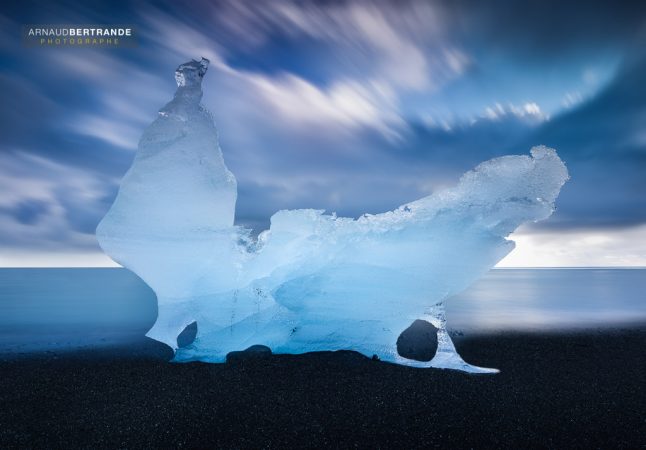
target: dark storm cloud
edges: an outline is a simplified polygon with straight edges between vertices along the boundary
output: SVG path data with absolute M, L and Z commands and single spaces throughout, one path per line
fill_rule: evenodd
M 11 215 L 21 224 L 31 225 L 36 224 L 39 220 L 49 209 L 50 205 L 46 202 L 39 200 L 24 200 L 15 205 L 9 213 Z
M 644 126 L 646 122 L 646 91 L 642 82 L 646 77 L 646 57 L 634 54 L 632 59 L 628 60 L 613 82 L 595 97 L 578 108 L 544 125 L 531 139 L 547 143 L 559 149 L 560 153 L 568 163 L 572 181 L 559 198 L 559 212 L 553 221 L 546 222 L 544 226 L 620 226 L 633 225 L 646 222 L 646 132 Z
M 646 21 L 644 2 L 638 1 L 591 1 L 584 4 L 576 1 L 544 0 L 521 1 L 503 0 L 476 2 L 459 0 L 442 2 L 463 39 L 468 40 L 479 40 L 482 49 L 494 53 L 502 51 L 535 65 L 562 57 L 569 58 L 607 51 L 615 51 L 619 48 L 626 50 L 639 50 L 639 38 L 644 36 Z

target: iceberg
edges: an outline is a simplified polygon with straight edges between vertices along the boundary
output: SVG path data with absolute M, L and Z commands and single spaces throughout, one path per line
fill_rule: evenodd
M 454 187 L 445 189 L 382 214 L 345 218 L 312 209 L 278 211 L 271 218 L 271 226 L 254 239 L 248 229 L 234 225 L 237 184 L 234 176 L 226 167 L 212 116 L 201 104 L 203 78 L 210 62 L 205 58 L 180 65 L 176 70 L 177 92 L 142 135 L 134 162 L 122 180 L 116 200 L 95 231 L 101 247 L 113 260 L 136 273 L 155 291 L 158 299 L 158 319 L 147 335 L 175 349 L 175 361 L 224 362 L 228 353 L 256 345 L 268 346 L 275 353 L 298 353 L 328 350 L 354 350 L 384 361 L 411 366 L 455 369 L 475 373 L 497 372 L 493 369 L 470 365 L 459 356 L 447 331 L 444 301 L 473 283 L 515 248 L 508 236 L 522 223 L 546 219 L 552 214 L 559 191 L 568 178 L 567 168 L 553 149 L 542 146 L 532 148 L 530 154 L 506 156 L 486 161 L 464 174 Z M 430 362 L 403 358 L 397 351 L 397 337 L 415 320 L 429 321 L 437 330 L 437 350 Z M 188 326 L 197 324 L 195 341 L 180 349 L 176 338 Z

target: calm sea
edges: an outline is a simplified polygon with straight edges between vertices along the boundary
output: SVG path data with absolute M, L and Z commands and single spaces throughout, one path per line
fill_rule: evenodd
M 154 322 L 157 312 L 155 295 L 140 279 L 126 269 L 0 269 L 0 352 L 28 352 L 34 350 L 57 350 L 119 344 L 142 336 Z M 565 328 L 592 328 L 622 326 L 646 320 L 646 269 L 587 268 L 559 269 L 495 269 L 463 293 L 446 301 L 449 328 L 467 333 L 507 330 L 547 330 Z

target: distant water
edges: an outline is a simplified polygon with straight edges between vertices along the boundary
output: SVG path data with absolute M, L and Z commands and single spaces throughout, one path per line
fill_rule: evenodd
M 569 328 L 593 328 L 625 325 L 646 321 L 646 269 L 598 268 L 542 268 L 538 269 L 494 269 L 464 292 L 446 301 L 447 323 L 454 329 L 487 331 L 508 330 L 543 330 Z
M 152 290 L 133 273 L 125 269 L 103 268 L 49 268 L 45 269 L 0 269 L 0 352 L 20 353 L 35 350 L 59 350 L 112 345 L 117 345 L 140 338 L 154 323 L 157 312 L 156 297 Z
M 126 269 L 0 269 L 0 351 L 16 353 L 38 350 L 55 350 L 120 344 L 142 336 L 154 323 L 157 311 L 155 294 L 137 277 Z M 447 318 L 450 328 L 466 332 L 509 330 L 576 328 L 618 326 L 646 320 L 646 269 L 608 269 L 602 268 L 556 269 L 494 269 L 465 292 L 447 300 Z

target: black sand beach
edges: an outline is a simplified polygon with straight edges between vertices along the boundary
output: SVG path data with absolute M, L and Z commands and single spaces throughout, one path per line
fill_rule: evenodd
M 405 368 L 372 360 L 351 352 L 237 358 L 226 364 L 171 364 L 165 361 L 170 355 L 165 347 L 147 339 L 134 346 L 61 354 L 49 353 L 26 357 L 4 356 L 0 362 L 0 448 L 326 448 L 644 448 L 646 444 L 646 325 L 626 329 L 543 334 L 519 333 L 464 337 L 455 342 L 464 358 L 471 363 L 502 369 L 500 374 L 475 376 L 453 371 Z

